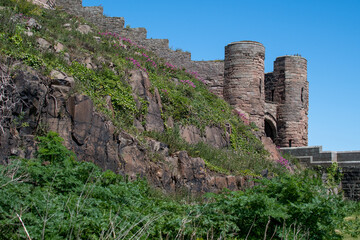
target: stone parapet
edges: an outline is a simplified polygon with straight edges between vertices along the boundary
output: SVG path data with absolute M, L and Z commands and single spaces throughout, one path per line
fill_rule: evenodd
M 68 12 L 83 17 L 88 21 L 92 23 L 101 29 L 114 33 L 116 33 L 123 37 L 128 38 L 140 45 L 143 46 L 149 50 L 154 51 L 157 55 L 178 68 L 185 68 L 190 71 L 195 73 L 206 82 L 212 92 L 222 97 L 224 77 L 224 62 L 206 61 L 197 62 L 191 60 L 191 53 L 177 50 L 176 51 L 169 48 L 169 39 L 147 39 L 147 30 L 144 28 L 124 28 L 124 18 L 120 17 L 107 17 L 103 15 L 103 7 L 82 7 L 82 0 L 57 0 L 56 4 Z
M 308 166 L 318 166 L 329 167 L 333 162 L 337 162 L 342 172 L 343 176 L 341 184 L 345 197 L 356 200 L 360 200 L 360 151 L 343 151 L 339 152 L 333 151 L 322 151 L 322 146 L 315 146 L 313 147 L 307 147 L 285 148 L 281 148 L 281 151 L 292 155 L 299 159 L 302 163 Z

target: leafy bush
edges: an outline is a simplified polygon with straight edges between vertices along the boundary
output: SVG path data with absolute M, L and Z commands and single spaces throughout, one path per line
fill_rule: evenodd
M 2 5 L 5 6 L 9 7 L 15 10 L 16 12 L 28 15 L 37 15 L 37 16 L 41 15 L 43 9 L 29 1 L 25 0 L 2 0 Z
M 26 237 L 20 218 L 32 239 L 128 239 L 132 237 L 142 239 L 174 239 L 178 238 L 189 239 L 193 237 L 200 239 L 212 238 L 241 239 L 263 239 L 264 235 L 273 236 L 277 239 L 299 239 L 303 237 L 307 239 L 340 239 L 334 229 L 341 224 L 346 211 L 340 197 L 326 194 L 326 190 L 321 184 L 321 180 L 305 174 L 296 176 L 286 175 L 268 180 L 259 181 L 258 186 L 248 190 L 235 192 L 225 191 L 220 194 L 207 194 L 201 201 L 184 204 L 183 200 L 177 201 L 153 191 L 144 180 L 130 182 L 121 176 L 109 171 L 103 172 L 92 163 L 75 161 L 74 155 L 61 144 L 62 140 L 56 133 L 51 132 L 39 139 L 37 159 L 13 161 L 9 166 L 0 166 L 0 231 L 2 239 L 22 239 Z

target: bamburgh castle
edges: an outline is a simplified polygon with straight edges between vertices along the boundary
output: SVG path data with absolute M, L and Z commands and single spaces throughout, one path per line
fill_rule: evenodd
M 278 57 L 274 63 L 274 72 L 264 74 L 265 47 L 260 43 L 252 41 L 234 42 L 225 47 L 225 61 L 191 61 L 191 53 L 169 49 L 169 39 L 147 39 L 147 32 L 145 28 L 124 28 L 124 17 L 104 17 L 102 7 L 82 7 L 82 0 L 58 0 L 54 1 L 36 0 L 46 6 L 52 7 L 56 5 L 91 22 L 100 28 L 130 39 L 152 51 L 172 64 L 178 67 L 185 68 L 190 71 L 195 72 L 204 80 L 213 93 L 223 98 L 232 106 L 244 120 L 255 123 L 259 129 L 260 135 L 270 137 L 278 147 L 293 147 L 308 146 L 308 102 L 307 60 L 299 56 L 288 56 Z
M 256 132 L 259 137 L 268 136 L 262 139 L 266 145 L 276 148 L 269 139 L 270 137 L 276 145 L 281 147 L 281 151 L 295 156 L 303 163 L 309 166 L 320 166 L 327 167 L 336 162 L 341 169 L 343 176 L 341 186 L 346 197 L 352 199 L 360 199 L 360 151 L 337 152 L 333 151 L 323 151 L 321 146 L 307 147 L 308 141 L 308 125 L 309 89 L 307 78 L 307 60 L 299 56 L 286 56 L 278 57 L 274 63 L 274 72 L 264 74 L 265 47 L 260 43 L 252 41 L 241 41 L 228 44 L 225 48 L 225 61 L 191 61 L 191 53 L 169 49 L 169 41 L 165 39 L 147 39 L 147 32 L 145 28 L 124 28 L 124 19 L 120 17 L 104 17 L 102 7 L 82 7 L 82 0 L 31 0 L 48 8 L 59 7 L 92 23 L 105 31 L 116 33 L 137 43 L 152 51 L 173 65 L 198 74 L 213 93 L 225 99 L 234 109 L 245 122 L 254 122 L 260 130 Z M 95 135 L 90 146 L 101 146 L 98 153 L 91 155 L 94 162 L 98 161 L 103 168 L 117 169 L 118 154 L 104 154 L 116 152 L 119 147 L 117 142 L 108 142 L 110 133 L 105 124 L 101 125 L 98 117 L 94 117 L 98 122 L 89 122 L 87 126 L 92 129 L 90 124 L 96 124 L 107 140 L 100 140 Z M 73 103 L 92 117 L 91 100 L 85 97 L 75 98 Z M 74 142 L 78 154 L 89 157 L 83 147 Z M 199 189 L 205 186 L 219 186 L 210 182 L 197 181 Z M 70 117 L 62 120 L 66 124 L 76 129 L 75 125 L 78 121 L 70 121 Z M 151 172 L 157 172 L 157 168 L 145 172 L 145 167 L 140 165 L 135 168 L 144 173 Z M 232 179 L 225 176 L 229 189 L 234 185 Z M 70 142 L 74 141 L 70 135 L 77 133 L 72 131 L 65 131 Z M 162 180 L 160 182 L 165 185 L 171 180 L 160 174 Z M 190 176 L 177 179 L 186 185 Z M 191 159 L 185 156 L 179 156 L 180 163 Z M 200 165 L 188 169 L 202 170 Z M 123 162 L 124 170 L 128 165 L 130 170 L 135 169 Z M 129 156 L 130 161 L 134 155 L 132 152 Z M 61 120 L 54 118 L 55 122 Z M 124 141 L 129 138 L 124 136 Z M 125 146 L 130 148 L 134 145 Z

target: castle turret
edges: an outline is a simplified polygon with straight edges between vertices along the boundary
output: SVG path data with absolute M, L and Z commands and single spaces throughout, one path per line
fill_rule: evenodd
M 282 147 L 294 147 L 307 146 L 308 142 L 308 122 L 309 94 L 309 85 L 307 79 L 307 60 L 299 56 L 284 56 L 282 57 L 278 57 L 274 63 L 274 76 L 277 80 L 277 84 L 274 95 L 274 101 L 278 103 L 277 120 L 278 135 L 276 140 L 276 144 Z
M 264 46 L 260 43 L 252 41 L 242 41 L 229 44 L 225 48 L 224 99 L 232 106 L 241 112 L 242 111 L 248 114 L 250 122 L 254 122 L 259 128 L 262 133 L 264 130 L 264 106 L 265 102 L 264 81 L 264 68 L 265 50 Z

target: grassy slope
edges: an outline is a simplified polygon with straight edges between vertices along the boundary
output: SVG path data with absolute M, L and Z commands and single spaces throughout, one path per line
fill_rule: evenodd
M 67 14 L 59 10 L 53 11 L 41 10 L 30 5 L 22 4 L 15 11 L 26 15 L 17 15 L 17 22 L 9 19 L 14 12 L 2 11 L 0 34 L 0 52 L 2 56 L 9 56 L 22 62 L 36 69 L 44 75 L 48 75 L 53 69 L 62 71 L 74 77 L 77 83 L 75 91 L 89 95 L 94 102 L 98 110 L 104 112 L 113 121 L 115 125 L 133 134 L 139 134 L 133 126 L 133 122 L 135 118 L 143 122 L 147 111 L 147 101 L 138 96 L 142 106 L 138 108 L 131 89 L 128 82 L 130 70 L 140 68 L 147 72 L 152 85 L 152 93 L 156 87 L 159 91 L 164 108 L 162 114 L 165 123 L 170 116 L 175 120 L 175 129 L 167 128 L 165 133 L 161 134 L 151 133 L 144 133 L 139 135 L 149 135 L 163 141 L 172 147 L 171 151 L 186 150 L 194 157 L 202 157 L 210 168 L 226 173 L 237 174 L 247 173 L 258 174 L 266 168 L 278 173 L 282 171 L 279 167 L 268 161 L 268 154 L 264 149 L 261 142 L 251 132 L 256 130 L 256 126 L 247 126 L 238 115 L 236 115 L 226 102 L 209 92 L 197 75 L 175 67 L 158 58 L 155 54 L 146 50 L 127 39 L 123 39 L 110 33 L 101 33 L 93 26 L 93 33 L 84 35 L 75 30 L 84 20 Z M 230 149 L 216 150 L 203 144 L 192 146 L 179 139 L 178 125 L 195 125 L 202 131 L 208 126 L 217 126 L 225 129 L 226 124 L 231 126 L 231 145 Z M 45 39 L 53 45 L 60 43 L 66 47 L 62 52 L 46 51 L 38 48 L 36 41 L 39 37 Z M 29 37 L 24 34 L 29 16 L 34 17 L 43 28 L 39 30 L 31 29 L 34 35 Z M 115 110 L 115 116 L 109 113 L 106 107 L 105 96 L 111 96 L 112 104 Z M 97 69 L 88 69 L 81 61 L 90 56 Z M 70 64 L 64 59 L 68 53 L 73 60 Z M 13 0 L 6 0 L 3 4 L 14 6 Z M 65 23 L 70 23 L 71 31 L 63 27 Z

